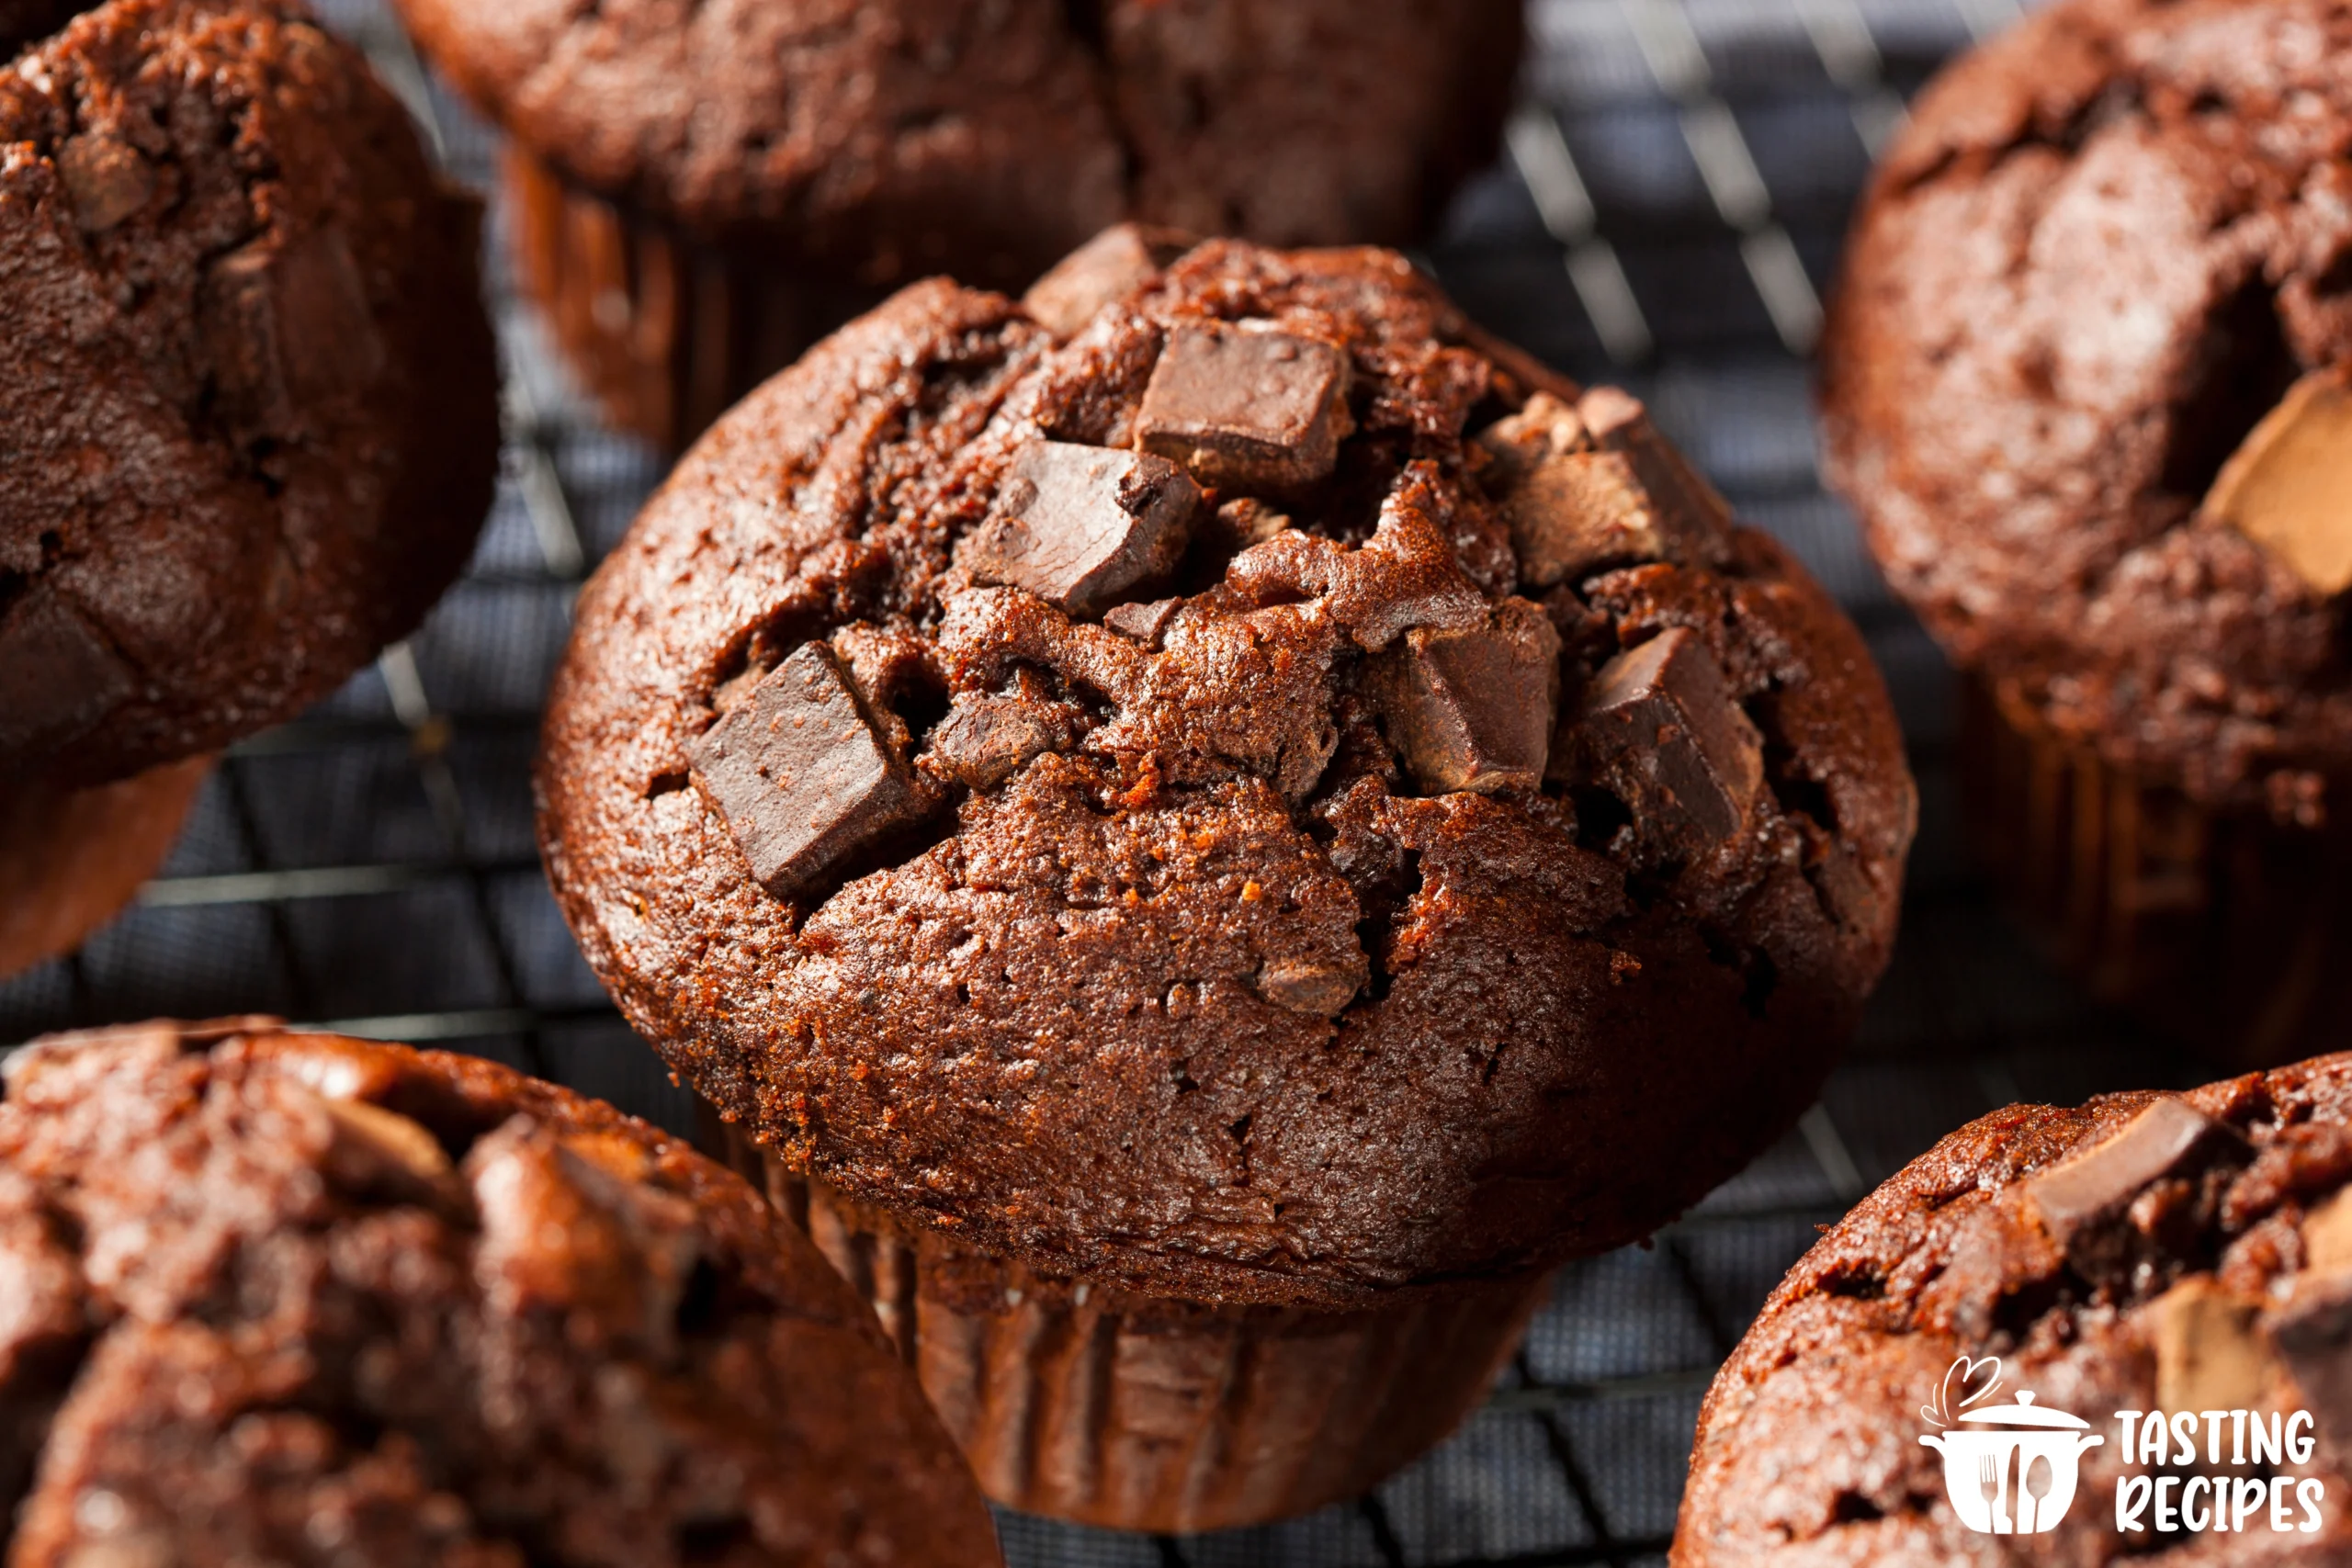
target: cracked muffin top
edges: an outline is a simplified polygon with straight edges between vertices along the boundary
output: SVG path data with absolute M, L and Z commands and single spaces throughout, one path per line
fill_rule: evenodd
M 960 1568 L 1000 1561 L 980 1495 L 903 1368 L 814 1247 L 732 1175 L 613 1109 L 487 1063 L 238 1021 L 151 1024 L 39 1041 L 6 1062 L 0 1131 L 0 1554 L 18 1568 L 101 1564 L 444 1564 L 449 1568 L 869 1562 Z
M 1676 1568 L 1770 1563 L 1987 1564 L 2018 1561 L 2016 1543 L 1966 1529 L 1948 1502 L 1939 1459 L 1918 1437 L 2001 1385 L 2089 1422 L 2107 1440 L 2082 1454 L 2078 1495 L 2034 1560 L 2078 1564 L 2336 1562 L 2352 1551 L 2346 1463 L 2352 1454 L 2352 1055 L 2334 1055 L 2175 1095 L 2110 1094 L 2077 1109 L 2012 1105 L 1962 1128 L 1886 1183 L 1818 1242 L 1776 1291 L 1705 1398 L 1674 1552 Z M 2199 1472 L 2265 1483 L 2258 1522 L 2224 1533 L 2158 1535 L 2145 1508 L 2129 1534 L 2117 1529 L 2118 1485 L 2168 1463 L 2177 1476 Z M 2218 1454 L 2205 1419 L 2168 1420 L 2163 1442 L 2135 1427 L 2129 1455 L 2113 1413 L 2223 1413 Z M 2271 1479 L 2285 1478 L 2284 1531 L 2270 1524 Z M 2283 1439 L 2268 1455 L 2248 1434 L 2257 1426 Z M 1939 1395 L 1957 1370 L 1970 1397 Z
M 584 187 L 716 236 L 745 232 L 877 288 L 943 271 L 989 287 L 1018 287 L 1106 224 L 1128 217 L 1277 243 L 1405 243 L 1429 228 L 1451 186 L 1490 157 L 1520 57 L 1520 0 L 732 0 L 682 7 L 663 0 L 397 0 L 424 51 L 469 99 L 531 152 Z
M 403 112 L 352 50 L 322 32 L 300 6 L 274 0 L 111 0 L 33 43 L 0 72 L 0 293 L 7 298 L 10 351 L 0 378 L 0 774 L 42 774 L 74 784 L 102 782 L 219 747 L 316 700 L 414 623 L 463 564 L 489 505 L 498 454 L 494 350 L 477 289 L 477 207 L 437 183 Z M 0 5 L 0 52 L 20 27 L 58 22 L 54 9 Z
M 1481 334 L 1395 254 L 1200 245 L 1116 229 L 1044 278 L 1025 303 L 931 281 L 852 324 L 737 408 L 688 457 L 587 589 L 551 700 L 538 775 L 544 856 L 587 957 L 631 1018 L 699 1091 L 797 1168 L 998 1253 L 1176 1296 L 1343 1305 L 1415 1282 L 1527 1267 L 1640 1236 L 1741 1165 L 1802 1111 L 1887 956 L 1915 808 L 1893 716 L 1858 633 L 1777 545 L 1738 525 L 1623 392 L 1578 389 Z
M 2343 454 L 2352 412 L 2352 7 L 2334 0 L 2063 0 L 1953 67 L 1924 96 L 1876 177 L 1855 231 L 1826 347 L 1826 446 L 1836 483 L 1858 504 L 1888 575 L 1959 660 L 2011 680 L 2059 730 L 2215 803 L 2266 805 L 2310 823 L 2352 771 L 2352 685 L 2341 592 L 2352 581 L 2352 531 L 2338 501 L 2352 479 L 2324 459 L 2302 501 L 2244 469 L 2260 453 L 2277 468 L 2282 399 L 2321 451 Z

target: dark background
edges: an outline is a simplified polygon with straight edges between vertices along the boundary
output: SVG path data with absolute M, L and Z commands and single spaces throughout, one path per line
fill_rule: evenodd
M 2185 1081 L 2197 1076 L 2039 965 L 1959 862 L 1950 772 L 1953 682 L 1936 651 L 1883 586 L 1815 473 L 1806 357 L 1852 200 L 1905 97 L 1951 52 L 2017 17 L 2010 0 L 1532 0 L 1532 51 L 1508 159 L 1466 193 L 1426 261 L 1475 315 L 1579 378 L 1631 386 L 1749 520 L 1785 538 L 1862 626 L 1897 698 L 1923 795 L 1923 826 L 1901 948 L 1852 1054 L 1802 1130 L 1651 1245 L 1571 1266 L 1493 1403 L 1446 1447 L 1364 1501 L 1284 1527 L 1176 1542 L 1004 1518 L 1014 1565 L 1425 1566 L 1657 1562 L 1671 1532 L 1698 1403 L 1713 1369 L 1785 1268 L 1856 1198 L 1959 1122 L 1999 1104 Z M 119 1019 L 268 1011 L 354 1032 L 480 1052 L 546 1074 L 684 1130 L 686 1102 L 609 1008 L 558 916 L 533 854 L 527 780 L 538 705 L 582 573 L 616 541 L 660 472 L 650 454 L 597 428 L 501 283 L 498 308 L 510 365 L 509 452 L 498 508 L 469 574 L 413 639 L 300 721 L 236 747 L 206 791 L 185 840 L 135 909 L 77 955 L 0 986 L 0 1041 Z M 359 39 L 433 127 L 455 172 L 487 186 L 492 139 L 425 82 L 376 0 L 324 0 L 330 20 Z

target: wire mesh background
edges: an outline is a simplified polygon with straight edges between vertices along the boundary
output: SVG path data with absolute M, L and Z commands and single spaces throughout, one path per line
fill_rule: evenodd
M 1896 695 L 1922 788 L 1924 820 L 1901 948 L 1855 1049 L 1800 1131 L 1650 1245 L 1571 1266 L 1490 1404 L 1443 1449 L 1362 1502 L 1279 1528 L 1182 1540 L 1116 1536 L 1006 1516 L 1003 1534 L 1015 1568 L 1171 1564 L 1346 1568 L 1658 1562 L 1668 1544 L 1700 1394 L 1764 1295 L 1827 1221 L 1947 1130 L 1996 1104 L 2190 1081 L 2196 1074 L 2041 969 L 1958 861 L 1949 762 L 1954 706 L 1950 672 L 1860 554 L 1849 517 L 1817 483 L 1806 362 L 1846 220 L 1874 150 L 1901 121 L 1904 100 L 1948 54 L 2017 17 L 2014 0 L 1532 0 L 1532 49 L 1505 163 L 1468 190 L 1425 260 L 1473 314 L 1578 377 L 1631 386 L 1749 519 L 1785 538 L 1862 625 Z M 581 578 L 618 538 L 662 470 L 651 454 L 599 428 L 500 276 L 492 285 L 508 360 L 508 454 L 497 507 L 469 572 L 418 634 L 303 719 L 235 747 L 208 786 L 182 844 L 131 912 L 74 956 L 0 986 L 0 1041 L 119 1019 L 267 1011 L 363 1034 L 469 1049 L 556 1078 L 684 1131 L 690 1106 L 611 1010 L 559 918 L 533 853 L 528 773 L 539 705 Z M 427 81 L 377 0 L 326 0 L 329 19 L 365 45 L 465 178 L 488 186 L 493 140 Z

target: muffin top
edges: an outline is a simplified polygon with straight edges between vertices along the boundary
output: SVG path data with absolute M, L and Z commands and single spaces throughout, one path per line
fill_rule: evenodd
M 24 1568 L 107 1563 L 449 1564 L 449 1568 L 712 1563 L 970 1565 L 1000 1561 L 978 1489 L 868 1315 L 806 1240 L 729 1173 L 610 1108 L 478 1060 L 288 1031 L 266 1020 L 153 1024 L 40 1041 L 8 1060 L 0 1123 L 0 1551 Z
M 97 783 L 220 746 L 322 695 L 415 621 L 462 565 L 488 506 L 498 457 L 494 350 L 477 291 L 477 207 L 438 184 L 401 109 L 352 51 L 288 0 L 110 0 L 27 51 L 0 74 L 0 292 L 7 297 L 10 348 L 0 385 L 0 776 L 41 773 L 73 784 Z
M 1877 1190 L 1810 1251 L 1771 1297 L 1706 1397 L 1673 1558 L 1678 1568 L 1782 1562 L 1924 1564 L 2011 1561 L 1997 1538 L 1969 1533 L 1946 1501 L 1939 1460 L 1917 1438 L 1989 1392 L 1991 1379 L 2087 1421 L 2108 1439 L 2082 1454 L 2080 1492 L 2047 1547 L 2049 1562 L 2313 1562 L 2340 1561 L 2352 1541 L 2343 1464 L 2352 1450 L 2352 1382 L 2342 1352 L 2352 1313 L 2352 1055 L 2334 1055 L 2175 1095 L 2111 1094 L 2076 1109 L 2013 1105 L 1957 1131 Z M 2113 1412 L 2229 1412 L 2312 1414 L 2318 1445 L 2307 1461 L 2281 1461 L 2291 1524 L 2305 1523 L 2294 1480 L 2320 1482 L 2322 1530 L 2247 1530 L 2165 1540 L 2116 1531 L 2118 1482 L 2154 1468 L 2137 1449 L 2127 1464 Z M 2200 1461 L 2181 1471 L 2211 1469 L 2203 1422 L 2195 1420 Z M 1956 1393 L 1944 1380 L 1965 1355 Z
M 645 1033 L 726 1113 L 851 1195 L 930 1219 L 977 1246 L 1176 1295 L 1340 1303 L 1430 1278 L 1516 1268 L 1640 1235 L 1741 1163 L 1798 1112 L 1889 951 L 1913 796 L 1885 695 L 1855 630 L 1776 545 L 1737 526 L 1625 394 L 1578 390 L 1481 335 L 1396 254 L 1205 243 L 1158 272 L 1165 239 L 1119 230 L 1071 258 L 1022 304 L 936 281 L 916 286 L 828 341 L 726 417 L 686 459 L 589 587 L 553 693 L 539 773 L 542 848 L 588 958 Z
M 742 0 L 683 7 L 660 0 L 615 0 L 588 7 L 560 0 L 398 0 L 426 51 L 467 96 L 532 152 L 585 187 L 718 237 L 751 230 L 763 244 L 882 288 L 938 271 L 987 286 L 1017 287 L 1104 225 L 1125 216 L 1280 243 L 1401 243 L 1425 229 L 1447 189 L 1489 155 L 1519 59 L 1519 0 L 1003 0 L 982 6 L 957 0 Z
M 2352 776 L 2352 669 L 2347 669 L 2342 591 L 2352 579 L 2352 519 L 2325 502 L 2352 481 L 2333 467 L 2352 412 L 2336 374 L 2351 364 L 2352 83 L 2340 67 L 2352 45 L 2352 7 L 2329 0 L 2063 0 L 1953 67 L 1922 98 L 1867 197 L 1831 321 L 1825 395 L 1827 449 L 1837 483 L 1858 503 L 1888 574 L 1959 659 L 2010 681 L 2061 730 L 2213 803 L 2267 803 L 2283 817 L 2316 821 L 2329 781 Z M 2300 444 L 2267 419 L 2299 382 Z M 2281 491 L 2277 464 L 2298 446 L 2322 461 Z

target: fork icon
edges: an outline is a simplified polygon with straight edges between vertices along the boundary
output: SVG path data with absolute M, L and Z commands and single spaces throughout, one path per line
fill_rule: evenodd
M 2000 1509 L 1999 1501 L 2007 1466 L 2005 1461 L 1997 1462 L 1992 1455 L 1982 1455 L 1978 1461 L 1978 1479 L 1981 1497 L 1985 1506 L 1994 1533 L 2012 1533 L 2011 1522 Z

